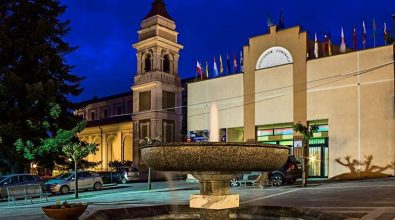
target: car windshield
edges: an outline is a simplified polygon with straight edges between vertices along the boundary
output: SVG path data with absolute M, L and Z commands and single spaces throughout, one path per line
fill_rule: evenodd
M 5 177 L 0 177 L 0 184 L 2 184 L 2 182 L 7 178 Z
M 64 179 L 65 180 L 72 176 L 74 176 L 74 173 L 65 173 L 60 175 L 56 178 L 59 179 Z

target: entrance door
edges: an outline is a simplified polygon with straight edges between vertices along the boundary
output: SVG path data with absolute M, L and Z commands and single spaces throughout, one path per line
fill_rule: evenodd
M 329 159 L 328 154 L 329 156 L 328 149 L 328 140 L 327 138 L 323 138 L 321 139 L 312 139 L 310 140 L 309 149 L 310 165 L 309 163 L 309 177 L 321 177 L 323 178 L 328 177 L 328 165 Z

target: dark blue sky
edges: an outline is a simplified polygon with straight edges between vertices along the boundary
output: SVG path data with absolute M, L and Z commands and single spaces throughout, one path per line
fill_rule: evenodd
M 175 19 L 179 36 L 179 43 L 185 46 L 180 55 L 180 74 L 182 78 L 195 76 L 196 59 L 203 62 L 208 61 L 211 70 L 213 55 L 218 57 L 221 52 L 223 57 L 234 52 L 238 55 L 242 46 L 247 44 L 249 37 L 264 34 L 267 30 L 267 17 L 271 16 L 274 23 L 278 23 L 280 12 L 284 11 L 286 27 L 301 25 L 304 30 L 308 31 L 309 36 L 312 40 L 316 31 L 319 39 L 323 40 L 323 33 L 331 32 L 333 43 L 338 44 L 340 40 L 340 27 L 344 28 L 347 47 L 351 47 L 352 37 L 352 28 L 356 26 L 358 39 L 358 46 L 361 47 L 362 20 L 366 22 L 369 48 L 373 46 L 372 20 L 375 19 L 377 28 L 376 45 L 383 46 L 383 23 L 387 22 L 387 28 L 393 31 L 393 24 L 391 15 L 395 13 L 395 0 L 381 0 L 377 1 L 365 0 L 334 0 L 328 1 L 296 0 L 280 0 L 276 1 L 260 0 L 165 0 L 168 12 Z M 101 97 L 129 91 L 136 69 L 136 52 L 131 45 L 137 41 L 137 34 L 141 21 L 149 11 L 153 0 L 61 0 L 62 4 L 68 5 L 64 18 L 71 19 L 71 32 L 64 39 L 72 45 L 80 47 L 77 51 L 67 57 L 70 64 L 76 65 L 73 72 L 78 75 L 87 77 L 82 84 L 84 91 L 81 95 L 73 100 L 78 101 L 89 99 L 95 95 Z

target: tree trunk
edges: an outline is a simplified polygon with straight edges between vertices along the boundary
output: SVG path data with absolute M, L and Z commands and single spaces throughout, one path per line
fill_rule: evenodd
M 77 160 L 74 160 L 75 168 L 75 198 L 78 199 L 78 173 Z
M 304 139 L 303 142 L 303 159 L 302 163 L 303 167 L 302 172 L 302 187 L 306 187 L 307 186 L 308 172 L 309 153 L 308 144 L 308 140 Z

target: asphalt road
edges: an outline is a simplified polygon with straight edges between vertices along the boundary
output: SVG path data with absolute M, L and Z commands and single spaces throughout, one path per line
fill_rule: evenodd
M 345 182 L 334 182 L 314 183 L 305 188 L 300 187 L 297 185 L 278 187 L 269 187 L 262 189 L 258 187 L 244 187 L 232 188 L 232 193 L 240 194 L 240 206 L 278 206 L 295 207 L 309 210 L 318 210 L 324 212 L 339 214 L 357 219 L 378 219 L 382 220 L 391 219 L 395 219 L 395 178 L 386 178 L 384 179 L 359 181 Z M 132 207 L 168 204 L 188 204 L 188 199 L 190 194 L 199 194 L 198 184 L 190 183 L 183 181 L 176 181 L 172 182 L 155 182 L 152 184 L 153 190 L 147 190 L 147 183 L 135 183 L 104 189 L 100 191 L 93 191 L 81 192 L 78 201 L 89 204 L 89 207 L 82 217 L 82 220 L 97 210 L 127 207 Z M 6 201 L 0 202 L 0 219 L 48 219 L 43 214 L 40 207 L 53 204 L 59 199 L 62 200 L 74 201 L 73 194 L 54 196 L 49 196 L 49 202 L 41 203 L 36 198 L 33 205 L 24 205 L 21 199 L 16 206 L 12 205 L 8 206 Z

